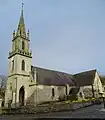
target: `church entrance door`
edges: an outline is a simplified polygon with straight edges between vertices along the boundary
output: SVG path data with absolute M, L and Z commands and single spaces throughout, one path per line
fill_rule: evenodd
M 19 91 L 19 102 L 20 106 L 24 106 L 24 98 L 25 94 L 24 87 L 22 86 Z

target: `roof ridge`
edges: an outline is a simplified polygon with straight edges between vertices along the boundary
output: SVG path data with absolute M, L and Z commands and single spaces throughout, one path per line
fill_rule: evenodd
M 91 69 L 93 70 L 88 70 L 81 72 L 74 74 L 72 75 L 76 75 L 85 73 L 95 71 L 97 71 L 97 69 Z
M 55 72 L 57 72 L 70 75 L 72 76 L 74 75 L 64 72 L 55 70 L 46 68 L 35 66 L 33 66 L 31 67 L 38 68 L 50 71 Z

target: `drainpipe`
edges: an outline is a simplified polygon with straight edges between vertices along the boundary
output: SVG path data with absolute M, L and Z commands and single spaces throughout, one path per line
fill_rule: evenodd
M 17 97 L 17 76 L 16 78 L 16 84 L 15 95 L 15 107 L 16 109 L 16 105 Z
M 103 94 L 102 96 L 103 100 L 104 108 L 105 110 L 105 96 Z
M 37 87 L 37 83 L 36 86 L 36 107 L 37 105 L 37 89 L 38 91 Z
M 94 88 L 92 84 L 92 88 L 93 98 L 95 98 L 94 92 Z
M 37 97 L 38 87 L 37 89 L 38 85 L 36 83 L 36 94 L 35 99 L 36 97 L 35 101 L 36 99 L 35 103 L 36 105 L 34 106 L 37 106 Z

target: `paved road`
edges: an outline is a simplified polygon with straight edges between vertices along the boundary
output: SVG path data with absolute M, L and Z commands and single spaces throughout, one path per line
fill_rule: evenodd
M 96 105 L 89 107 L 85 108 L 72 112 L 59 112 L 46 114 L 34 115 L 12 115 L 4 116 L 0 116 L 0 120 L 33 120 L 35 118 L 105 118 L 105 110 L 103 109 L 103 105 Z

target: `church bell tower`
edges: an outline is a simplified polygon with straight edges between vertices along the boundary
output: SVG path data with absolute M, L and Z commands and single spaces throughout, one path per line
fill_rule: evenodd
M 28 61 L 27 60 L 31 58 L 32 58 L 32 53 L 31 53 L 29 48 L 30 36 L 29 38 L 30 34 L 28 29 L 27 35 L 26 32 L 23 13 L 23 8 L 22 6 L 21 14 L 17 30 L 16 33 L 14 30 L 13 35 L 12 46 L 12 50 L 13 51 L 9 52 L 9 56 L 8 58 L 10 63 L 9 66 L 9 76 L 15 74 L 26 74 L 26 76 L 29 72 L 30 71 L 26 68 L 29 67 L 28 63 L 27 63 Z M 18 64 L 23 64 L 21 65 Z
M 23 4 L 22 2 L 22 7 L 21 14 L 17 29 L 16 31 L 13 31 L 12 48 L 13 49 L 9 52 L 8 61 L 9 61 L 8 68 L 8 77 L 6 86 L 5 99 L 5 104 L 9 103 L 10 101 L 13 105 L 20 104 L 25 104 L 25 100 L 27 97 L 27 91 L 29 86 L 28 85 L 29 76 L 31 71 L 32 59 L 32 54 L 30 50 L 30 34 L 29 29 L 26 33 L 25 22 L 24 24 L 23 8 Z M 21 95 L 20 90 L 23 90 L 24 94 Z

